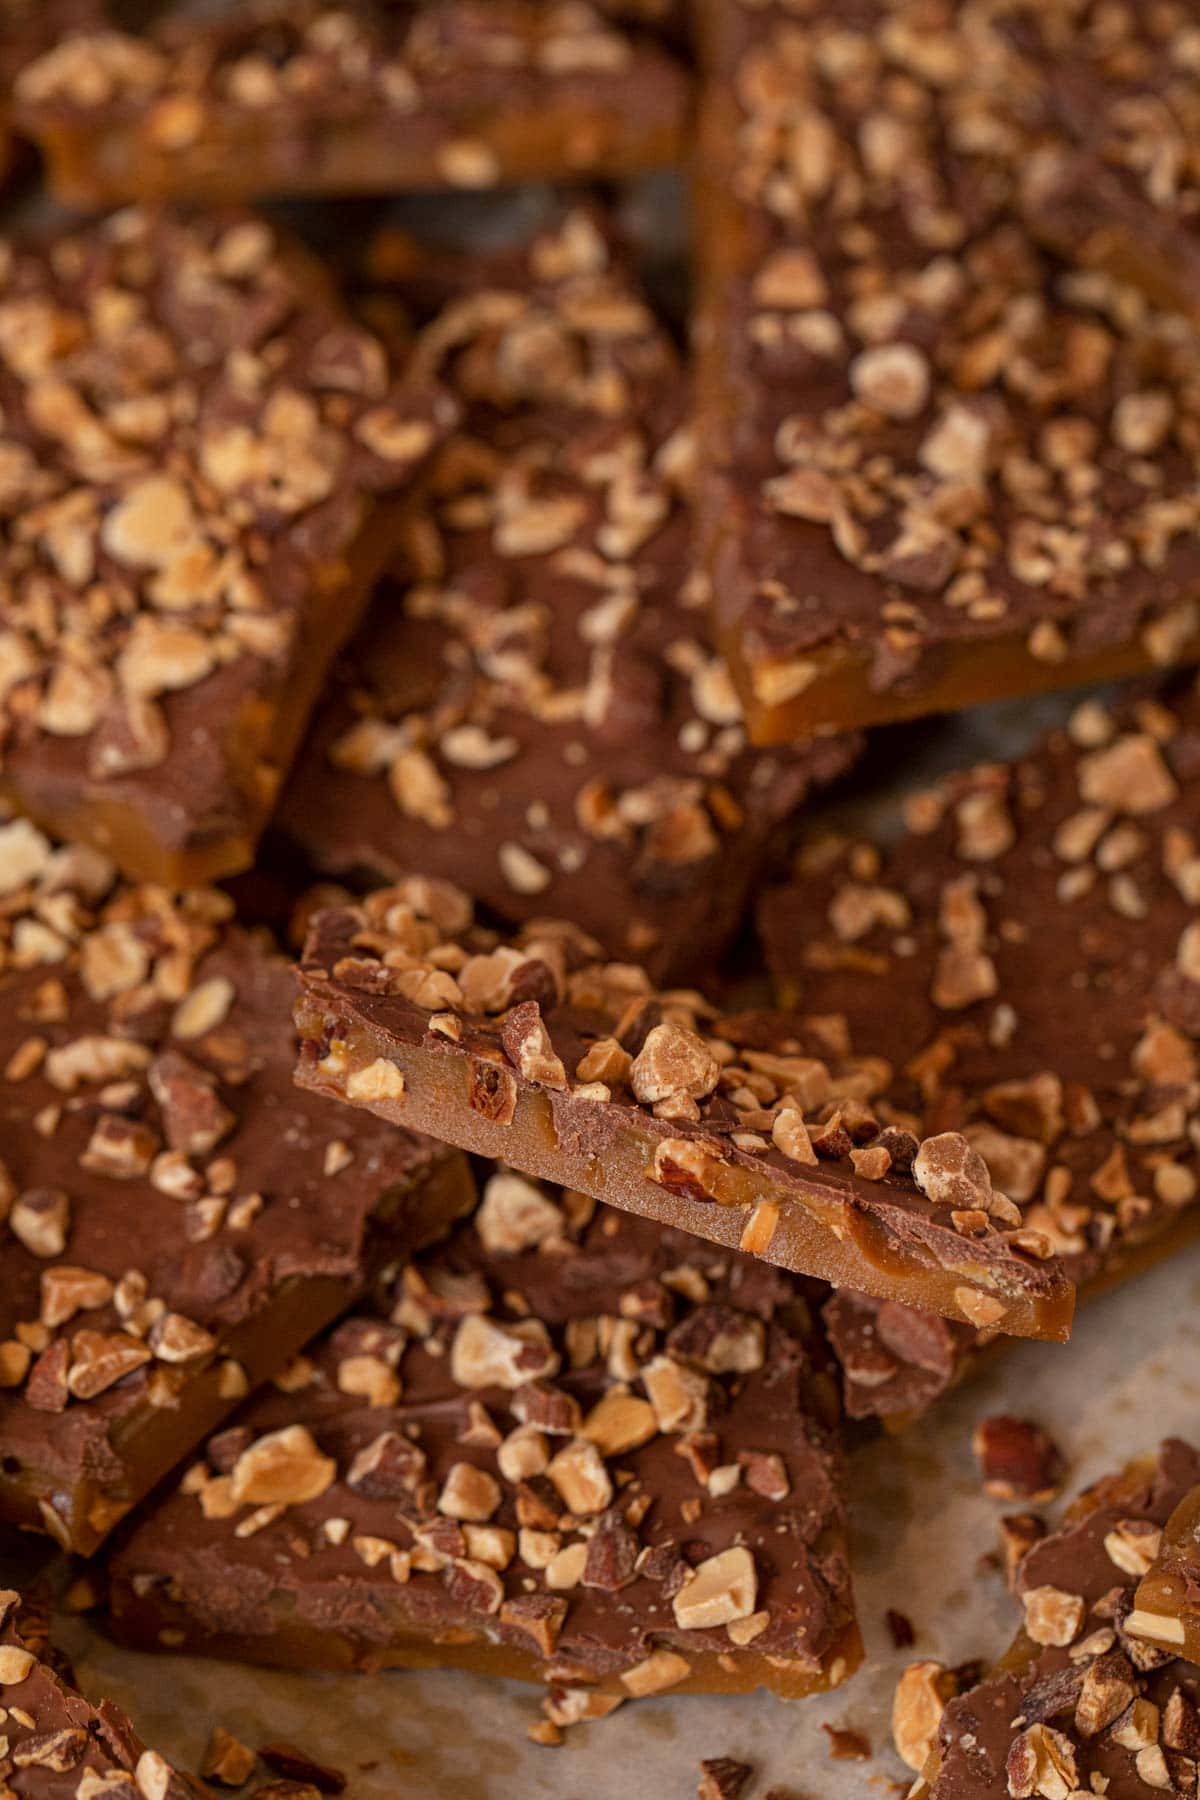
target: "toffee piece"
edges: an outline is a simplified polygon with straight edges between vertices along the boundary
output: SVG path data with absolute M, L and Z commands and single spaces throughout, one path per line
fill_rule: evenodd
M 1024 194 L 1044 144 L 1072 143 L 1055 124 L 1043 63 L 1030 72 L 1013 21 L 1046 14 L 1050 71 L 1070 65 L 1086 86 L 1086 56 L 1071 62 L 1060 40 L 1112 8 L 945 0 L 926 6 L 704 0 L 708 69 L 698 161 L 698 222 L 702 285 L 699 406 L 704 567 L 718 634 L 759 742 L 890 719 L 1177 662 L 1200 653 L 1194 392 L 1200 352 L 1197 324 L 1101 269 L 1085 269 L 1047 249 L 1029 221 L 1042 210 Z
M 1200 764 L 1200 691 L 1190 677 L 1108 709 L 1090 700 L 1023 760 L 957 774 L 906 804 L 907 836 L 890 852 L 868 843 L 819 842 L 800 854 L 794 884 L 767 894 L 760 911 L 761 936 L 781 1002 L 838 1027 L 885 1058 L 893 1076 L 874 1102 L 881 1116 L 918 1132 L 961 1131 L 1028 1227 L 1044 1235 L 1067 1275 L 1083 1292 L 1101 1291 L 1173 1249 L 1200 1227 L 1197 1207 L 1200 1007 L 1200 845 L 1193 792 Z M 847 1370 L 852 1413 L 912 1413 L 944 1389 L 979 1347 L 979 1334 L 840 1293 L 826 1313 Z
M 448 885 L 413 876 L 398 886 L 316 916 L 299 973 L 300 1084 L 610 1202 L 799 1271 L 1023 1335 L 1066 1337 L 1074 1296 L 1046 1236 L 1025 1225 L 1017 1208 L 993 1190 L 983 1161 L 959 1135 L 944 1133 L 924 1141 L 876 1116 L 875 1100 L 893 1078 L 889 1065 L 840 1032 L 777 1015 L 720 1016 L 699 992 L 656 991 L 639 965 L 605 961 L 597 945 L 569 923 L 542 920 L 505 939 L 475 925 L 470 900 Z
M 1023 1630 L 996 1670 L 944 1707 L 925 1774 L 913 1787 L 911 1800 L 1010 1800 L 1014 1797 L 1103 1793 L 1107 1800 L 1139 1800 L 1158 1792 L 1194 1796 L 1200 1776 L 1200 1670 L 1130 1634 L 1135 1585 L 1152 1560 L 1171 1510 L 1200 1477 L 1200 1455 L 1181 1440 L 1167 1440 L 1157 1454 L 1090 1488 L 1071 1511 L 1063 1528 L 1030 1549 L 1019 1566 L 1015 1590 L 1023 1613 Z
M 732 1692 L 763 1686 L 793 1697 L 838 1684 L 858 1662 L 833 1385 L 825 1369 L 805 1283 L 746 1257 L 497 1169 L 487 1181 L 478 1213 L 443 1245 L 406 1266 L 373 1307 L 338 1325 L 216 1438 L 174 1491 L 138 1521 L 111 1561 L 110 1616 L 120 1638 L 149 1650 L 179 1649 L 302 1667 L 458 1666 L 550 1684 L 550 1724 L 602 1717 L 624 1698 L 679 1691 Z
M 127 1716 L 114 1703 L 103 1699 L 94 1706 L 65 1682 L 40 1655 L 35 1655 L 21 1632 L 21 1596 L 12 1590 L 0 1591 L 0 1706 L 4 1707 L 0 1776 L 6 1793 L 24 1800 L 201 1800 L 208 1790 L 173 1768 L 160 1754 L 144 1746 Z
M 232 1 L 218 10 L 185 4 L 163 8 L 152 30 L 139 35 L 103 29 L 69 35 L 22 71 L 14 89 L 19 123 L 46 151 L 52 185 L 64 200 L 92 205 L 161 198 L 219 200 L 268 194 L 376 192 L 437 188 L 487 189 L 504 182 L 628 173 L 674 161 L 683 153 L 689 100 L 687 74 L 662 43 L 579 0 L 350 0 L 347 4 Z
M 163 888 L 122 885 L 99 854 L 79 846 L 56 850 L 23 818 L 0 828 L 0 1190 L 0 1519 L 49 1532 L 65 1547 L 86 1553 L 258 1384 L 358 1296 L 380 1265 L 443 1231 L 471 1203 L 472 1183 L 463 1159 L 439 1145 L 368 1123 L 295 1090 L 288 964 L 232 921 L 228 897 L 210 889 L 172 897 Z
M 1166 1524 L 1157 1557 L 1139 1584 L 1129 1622 L 1130 1633 L 1200 1665 L 1200 1481 L 1178 1503 Z
M 795 811 L 811 783 L 840 773 L 857 747 L 849 737 L 771 753 L 749 751 L 739 703 L 688 585 L 692 435 L 682 421 L 684 386 L 673 346 L 590 215 L 577 211 L 521 249 L 443 276 L 452 293 L 417 339 L 409 366 L 421 383 L 444 384 L 462 409 L 462 425 L 435 462 L 429 502 L 408 539 L 408 582 L 385 584 L 330 689 L 281 805 L 281 826 L 323 873 L 385 881 L 414 869 L 456 882 L 504 921 L 565 916 L 662 980 L 711 965 L 740 923 L 775 829 Z M 416 254 L 400 296 L 434 286 L 436 258 Z
M 193 217 L 134 208 L 40 244 L 5 244 L 0 259 L 0 790 L 56 834 L 102 848 L 134 875 L 179 886 L 246 866 L 324 676 L 401 534 L 403 490 L 454 416 L 446 395 L 396 384 L 381 344 L 342 313 L 317 265 L 268 223 L 237 212 Z

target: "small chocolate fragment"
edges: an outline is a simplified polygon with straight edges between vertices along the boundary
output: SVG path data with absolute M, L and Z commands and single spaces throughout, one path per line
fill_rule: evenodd
M 302 1750 L 284 1742 L 272 1742 L 259 1747 L 258 1756 L 272 1771 L 295 1782 L 310 1785 L 322 1795 L 340 1795 L 347 1788 L 347 1777 L 339 1770 L 319 1763 Z
M 1004 1415 L 994 1415 L 981 1421 L 973 1434 L 973 1447 L 980 1469 L 984 1491 L 991 1497 L 1008 1501 L 1021 1500 L 1044 1502 L 1053 1499 L 1061 1489 L 1066 1470 L 1065 1460 L 1059 1448 L 1044 1430 L 1031 1421 Z
M 754 1773 L 752 1765 L 727 1757 L 703 1759 L 700 1764 L 701 1777 L 697 1790 L 697 1800 L 740 1800 Z

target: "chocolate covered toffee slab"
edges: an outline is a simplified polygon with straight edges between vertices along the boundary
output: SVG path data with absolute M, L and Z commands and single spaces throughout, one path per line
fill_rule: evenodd
M 624 1699 L 670 1691 L 743 1691 L 761 1685 L 793 1697 L 837 1684 L 857 1663 L 834 1386 L 824 1366 L 806 1284 L 780 1271 L 574 1194 L 545 1190 L 501 1169 L 487 1180 L 479 1212 L 443 1245 L 410 1263 L 371 1308 L 338 1325 L 219 1434 L 173 1492 L 139 1520 L 111 1560 L 111 1615 L 119 1636 L 135 1644 L 315 1667 L 459 1666 L 551 1684 L 549 1724 L 603 1717 Z
M 296 1092 L 291 1077 L 295 1054 L 288 964 L 232 922 L 228 897 L 203 889 L 174 899 L 163 889 L 117 883 L 111 864 L 82 846 L 57 850 L 22 818 L 0 828 L 0 1231 L 0 1518 L 48 1531 L 69 1548 L 90 1552 L 129 1508 L 307 1340 L 353 1301 L 382 1263 L 427 1241 L 471 1204 L 472 1182 L 462 1157 Z
M 579 0 L 372 0 L 236 3 L 221 7 L 169 6 L 142 36 L 105 30 L 71 34 L 24 70 L 15 85 L 19 122 L 48 155 L 51 181 L 62 197 L 92 205 L 161 197 L 219 199 L 274 193 L 394 192 L 404 188 L 490 188 L 502 182 L 601 174 L 613 176 L 674 161 L 683 153 L 688 106 L 687 74 L 660 42 Z
M 0 1791 L 16 1800 L 197 1800 L 209 1790 L 172 1768 L 162 1756 L 143 1745 L 124 1711 L 105 1699 L 92 1706 L 29 1648 L 21 1629 L 21 1598 L 15 1591 L 0 1590 Z
M 960 1131 L 988 1165 L 992 1177 L 1084 1292 L 1113 1284 L 1200 1228 L 1196 1201 L 1200 1015 L 1200 842 L 1194 789 L 1200 769 L 1200 692 L 1190 677 L 1109 710 L 1091 701 L 1022 761 L 957 774 L 906 804 L 909 833 L 892 852 L 867 843 L 818 842 L 800 856 L 795 884 L 768 894 L 760 910 L 761 936 L 782 1003 L 829 1021 L 888 1060 L 887 1115 L 919 1132 Z M 979 1348 L 978 1333 L 845 1293 L 831 1300 L 827 1320 L 846 1369 L 849 1410 L 884 1415 L 917 1412 L 948 1385 Z
M 920 1140 L 877 1115 L 875 1102 L 893 1078 L 884 1059 L 860 1051 L 837 1025 L 772 1015 L 720 1017 L 698 992 L 657 992 L 640 966 L 606 961 L 596 944 L 568 922 L 536 921 L 507 939 L 476 926 L 470 900 L 450 885 L 415 876 L 362 902 L 318 914 L 299 971 L 300 1084 L 546 1178 L 793 1269 L 1020 1335 L 1066 1337 L 1074 1298 L 1047 1236 L 1026 1224 L 1015 1205 L 993 1190 L 982 1158 L 953 1132 Z
M 56 834 L 106 849 L 131 874 L 181 885 L 246 866 L 325 673 L 401 534 L 405 482 L 437 443 L 454 412 L 446 395 L 396 384 L 381 345 L 337 307 L 317 266 L 267 223 L 237 212 L 190 218 L 135 208 L 44 243 L 0 246 L 0 790 Z
M 323 872 L 388 880 L 414 869 L 457 882 L 502 920 L 565 916 L 664 980 L 711 965 L 740 922 L 775 828 L 795 810 L 811 784 L 841 772 L 857 748 L 852 738 L 826 739 L 805 750 L 751 751 L 726 667 L 710 648 L 707 617 L 688 592 L 690 433 L 682 422 L 684 387 L 674 348 L 589 214 L 575 212 L 521 250 L 466 265 L 455 293 L 417 338 L 410 367 L 420 381 L 445 385 L 462 409 L 462 424 L 437 459 L 408 544 L 409 582 L 386 584 L 339 669 L 281 804 L 281 826 Z M 412 292 L 424 285 L 419 251 L 409 271 Z
M 702 282 L 699 408 L 705 567 L 717 629 L 758 742 L 911 715 L 1172 662 L 1200 652 L 1196 380 L 1200 359 L 1198 327 L 1105 272 L 1067 262 L 1045 247 L 1029 222 L 1023 192 L 1048 128 L 1045 83 L 1031 79 L 1011 26 L 1023 9 L 989 0 L 940 0 L 919 9 L 872 0 L 704 0 L 708 68 L 698 161 L 698 221 Z M 1040 7 L 1068 36 L 1095 7 Z
M 1194 1799 L 1200 1783 L 1200 1669 L 1135 1637 L 1130 1629 L 1136 1584 L 1155 1555 L 1166 1521 L 1180 1497 L 1200 1479 L 1200 1455 L 1180 1440 L 1167 1440 L 1158 1454 L 1098 1483 L 1079 1499 L 1061 1530 L 1031 1548 L 1019 1566 L 1015 1584 L 1024 1626 L 1013 1647 L 985 1681 L 946 1704 L 938 1723 L 937 1665 L 917 1665 L 928 1673 L 897 1695 L 897 1739 L 917 1762 L 923 1736 L 933 1739 L 928 1763 L 909 1800 L 1074 1800 L 1074 1796 L 1104 1795 L 1105 1800 L 1148 1800 L 1161 1793 Z

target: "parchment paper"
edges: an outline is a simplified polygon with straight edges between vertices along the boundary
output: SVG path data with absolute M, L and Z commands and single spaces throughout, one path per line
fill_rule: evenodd
M 998 1573 L 981 1568 L 1005 1506 L 982 1495 L 970 1447 L 972 1424 L 996 1410 L 1032 1416 L 1052 1431 L 1071 1461 L 1070 1493 L 1171 1433 L 1200 1434 L 1200 1246 L 1090 1307 L 1081 1315 L 1070 1346 L 1014 1345 L 906 1435 L 862 1441 L 850 1457 L 857 1599 L 868 1650 L 864 1666 L 847 1686 L 825 1699 L 788 1704 L 769 1696 L 668 1698 L 628 1705 L 599 1725 L 575 1729 L 558 1750 L 531 1745 L 525 1729 L 540 1716 L 537 1690 L 458 1674 L 388 1673 L 370 1677 L 299 1676 L 119 1651 L 82 1620 L 61 1632 L 89 1694 L 107 1694 L 127 1705 L 148 1741 L 195 1769 L 211 1725 L 221 1723 L 251 1745 L 286 1737 L 347 1772 L 355 1800 L 505 1800 L 544 1795 L 559 1800 L 669 1800 L 694 1795 L 699 1758 L 731 1754 L 755 1765 L 759 1800 L 774 1783 L 802 1800 L 847 1800 L 906 1792 L 909 1780 L 892 1749 L 888 1724 L 893 1687 L 905 1662 L 920 1654 L 950 1662 L 998 1655 L 1014 1632 L 1016 1614 Z M 819 813 L 821 824 L 894 829 L 896 792 L 957 764 L 1017 752 L 1070 704 L 1062 699 L 987 709 L 951 726 L 925 726 L 885 736 L 853 788 Z M 870 1761 L 832 1761 L 822 1724 L 853 1728 L 873 1746 Z M 895 1652 L 883 1618 L 887 1607 L 903 1611 L 918 1630 L 916 1648 Z

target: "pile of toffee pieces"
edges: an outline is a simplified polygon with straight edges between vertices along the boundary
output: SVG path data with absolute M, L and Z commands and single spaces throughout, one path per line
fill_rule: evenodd
M 1200 1229 L 1200 619 L 1200 4 L 1187 0 L 177 0 L 0 0 L 0 1527 L 45 1539 L 50 1577 L 0 1594 L 0 1794 L 20 1800 L 186 1800 L 220 1788 L 305 1800 L 348 1785 L 319 1755 L 214 1729 L 198 1776 L 175 1770 L 110 1702 L 85 1700 L 53 1638 L 59 1610 L 81 1610 L 147 1658 L 178 1651 L 295 1671 L 450 1667 L 539 1686 L 538 1745 L 648 1695 L 817 1694 L 849 1681 L 864 1656 L 852 1591 L 847 1420 L 904 1431 L 1014 1338 L 1067 1341 L 1076 1303 L 1177 1254 Z M 1200 1800 L 1200 1448 L 1171 1438 L 1085 1490 L 1054 1526 L 1022 1509 L 1001 1527 L 1018 1635 L 994 1666 L 910 1662 L 896 1690 L 892 1735 L 915 1800 Z M 1025 751 L 899 794 L 880 843 L 816 828 L 814 798 L 845 779 L 878 727 L 903 767 L 906 722 L 1058 688 L 1060 723 Z M 645 174 L 667 168 L 692 184 L 692 316 L 668 318 L 635 222 Z M 1068 1459 L 1033 1421 L 997 1414 L 974 1434 L 985 1491 L 1027 1509 L 1059 1496 Z M 755 1771 L 726 1755 L 700 1764 L 699 1800 L 739 1800 Z

